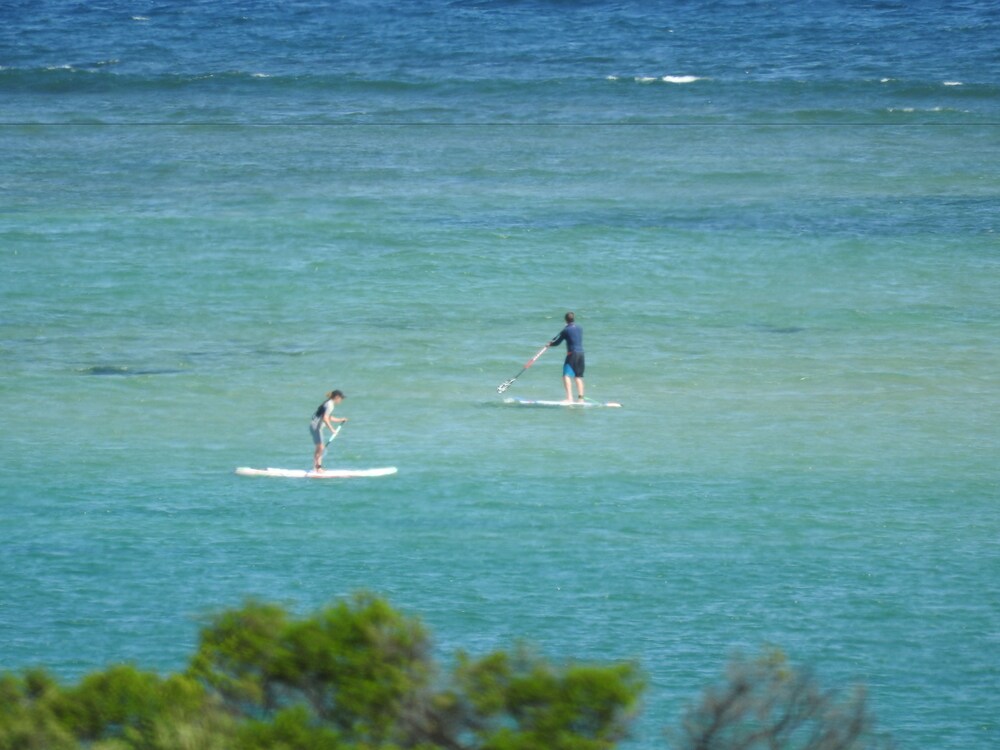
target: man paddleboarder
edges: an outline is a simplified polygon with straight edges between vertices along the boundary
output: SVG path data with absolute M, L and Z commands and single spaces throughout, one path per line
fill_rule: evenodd
M 566 325 L 558 335 L 548 343 L 548 347 L 557 346 L 564 341 L 566 342 L 567 352 L 563 368 L 563 378 L 566 396 L 566 402 L 572 403 L 573 399 L 572 383 L 576 382 L 577 398 L 580 402 L 584 400 L 584 378 L 585 360 L 582 339 L 583 335 L 582 328 L 576 324 L 574 312 L 566 312 L 565 317 Z

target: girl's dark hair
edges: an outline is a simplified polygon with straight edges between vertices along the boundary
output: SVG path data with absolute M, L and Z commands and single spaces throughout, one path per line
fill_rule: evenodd
M 342 391 L 338 390 L 333 390 L 327 394 L 327 399 L 333 399 L 339 397 L 343 399 L 344 395 Z

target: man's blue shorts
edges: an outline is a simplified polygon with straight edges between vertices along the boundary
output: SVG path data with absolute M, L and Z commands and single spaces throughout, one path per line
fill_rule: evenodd
M 584 378 L 585 363 L 584 352 L 572 352 L 567 354 L 564 364 L 564 375 L 569 377 Z

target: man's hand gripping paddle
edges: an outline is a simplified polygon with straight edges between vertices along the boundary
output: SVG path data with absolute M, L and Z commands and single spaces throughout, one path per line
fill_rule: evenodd
M 516 379 L 531 367 L 534 363 L 549 347 L 548 344 L 541 349 L 526 363 L 521 371 L 512 378 L 504 382 L 497 387 L 497 392 L 502 394 L 513 384 Z

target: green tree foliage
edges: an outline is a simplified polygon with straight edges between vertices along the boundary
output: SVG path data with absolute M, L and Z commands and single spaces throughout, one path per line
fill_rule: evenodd
M 63 725 L 53 711 L 53 705 L 61 696 L 59 687 L 53 678 L 41 670 L 30 670 L 21 678 L 8 674 L 0 675 L 0 750 L 69 750 L 79 747 L 71 730 Z
M 284 611 L 272 605 L 250 603 L 240 610 L 223 613 L 207 627 L 189 673 L 217 691 L 233 712 L 262 722 L 281 718 L 286 725 L 305 710 L 309 722 L 351 742 L 377 747 L 390 743 L 409 744 L 406 718 L 412 705 L 426 699 L 434 672 L 428 636 L 420 622 L 397 613 L 383 600 L 362 593 L 349 602 L 337 603 L 304 620 L 290 620 Z
M 610 748 L 625 732 L 643 686 L 634 665 L 572 665 L 558 668 L 522 649 L 512 656 L 500 651 L 476 661 L 462 654 L 452 675 L 443 678 L 432 660 L 429 636 L 420 622 L 394 611 L 384 600 L 364 594 L 329 607 L 304 620 L 292 620 L 277 606 L 251 602 L 240 610 L 222 613 L 205 628 L 189 674 L 216 692 L 232 713 L 250 719 L 243 736 L 252 748 L 280 745 L 291 747 L 511 748 L 578 748 L 582 750 Z
M 213 616 L 202 630 L 199 645 L 186 672 L 164 677 L 123 664 L 86 676 L 77 686 L 63 687 L 42 671 L 0 677 L 0 750 L 185 750 L 266 750 L 353 750 L 517 748 L 610 748 L 625 732 L 643 686 L 633 665 L 572 665 L 560 668 L 522 649 L 512 656 L 500 651 L 477 660 L 461 654 L 453 672 L 443 676 L 432 659 L 430 637 L 419 620 L 402 615 L 380 598 L 361 593 L 299 620 L 274 604 L 255 602 Z
M 120 664 L 90 675 L 74 686 L 63 686 L 42 670 L 0 675 L 0 750 L 612 750 L 627 734 L 645 684 L 636 664 L 553 664 L 522 646 L 476 658 L 461 652 L 446 673 L 433 662 L 429 635 L 419 620 L 399 613 L 381 598 L 360 594 L 299 619 L 277 605 L 255 602 L 211 616 L 203 629 L 198 647 L 185 672 L 164 676 Z M 678 745 L 683 750 L 863 750 L 870 723 L 861 694 L 841 703 L 776 655 L 753 662 L 735 661 L 723 685 L 710 689 L 685 718 Z
M 474 746 L 494 750 L 608 750 L 626 735 L 630 721 L 636 711 L 644 683 L 635 667 L 629 663 L 604 667 L 576 663 L 557 669 L 522 648 L 512 654 L 497 652 L 476 661 L 460 653 L 456 676 L 460 696 L 467 704 L 468 724 L 477 740 Z
M 8 674 L 0 679 L 0 750 L 28 750 L 32 749 L 69 750 L 86 747 L 102 750 L 123 750 L 130 747 L 148 750 L 180 750 L 187 747 L 211 750 L 227 747 L 226 740 L 234 736 L 232 721 L 218 709 L 218 703 L 195 681 L 177 675 L 164 679 L 152 673 L 140 671 L 128 665 L 120 665 L 88 676 L 76 687 L 62 688 L 45 672 L 31 671 L 22 680 Z

